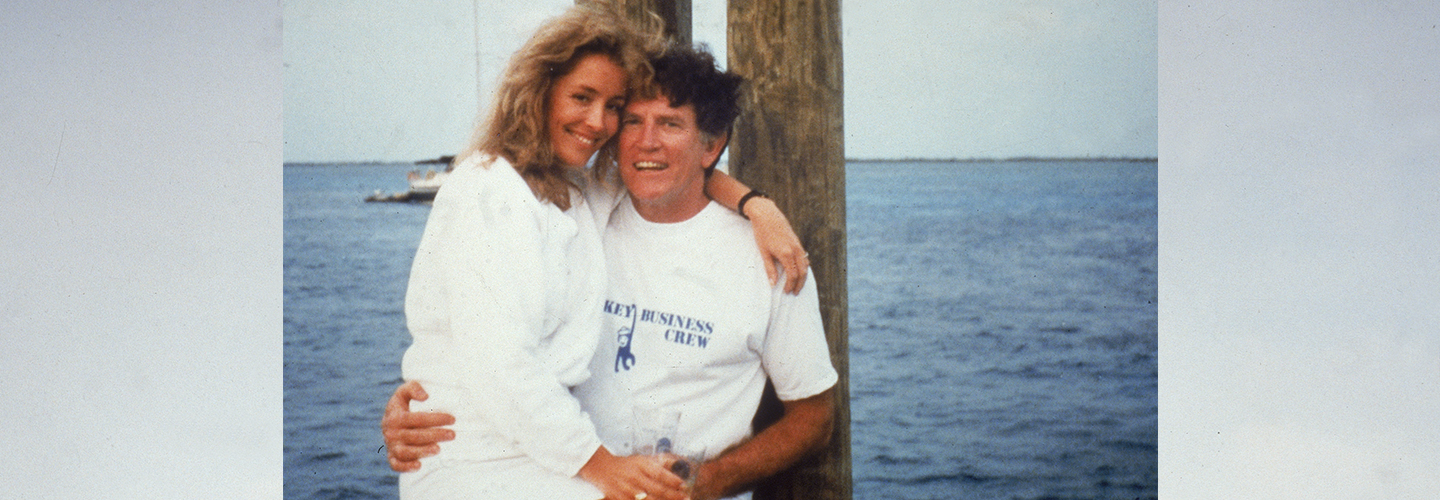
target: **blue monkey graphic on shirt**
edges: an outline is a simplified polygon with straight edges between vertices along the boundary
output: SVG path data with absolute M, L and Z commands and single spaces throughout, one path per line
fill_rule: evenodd
M 636 360 L 636 358 L 631 350 L 633 337 L 633 328 L 626 327 L 620 329 L 617 335 L 617 340 L 619 344 L 615 364 L 615 372 L 620 372 L 622 368 L 627 371 L 632 368 Z
M 631 325 L 628 327 L 622 327 L 617 333 L 617 342 L 619 346 L 617 352 L 615 364 L 615 373 L 620 372 L 622 368 L 627 371 L 633 367 L 636 361 L 636 358 L 632 351 L 635 323 L 637 315 L 634 312 L 634 306 L 630 305 L 626 314 L 631 320 Z

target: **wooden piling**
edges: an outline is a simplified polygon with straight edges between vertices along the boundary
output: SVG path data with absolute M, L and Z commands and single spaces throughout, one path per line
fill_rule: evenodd
M 616 2 L 631 19 L 641 19 L 652 13 L 659 16 L 664 22 L 666 35 L 677 42 L 688 45 L 692 43 L 692 12 L 690 0 L 616 0 Z M 578 3 L 597 0 L 577 0 Z
M 802 499 L 849 499 L 853 496 L 851 480 L 845 208 L 845 166 L 843 142 L 843 96 L 840 0 L 731 0 L 728 7 L 728 61 L 730 69 L 748 78 L 746 107 L 736 125 L 729 151 L 729 172 L 742 181 L 769 194 L 789 218 L 809 253 L 813 274 L 809 286 L 818 286 L 822 315 L 832 360 L 841 377 L 835 392 L 835 427 L 827 450 L 760 485 L 755 494 L 757 500 Z M 773 409 L 778 402 L 771 399 L 767 406 Z

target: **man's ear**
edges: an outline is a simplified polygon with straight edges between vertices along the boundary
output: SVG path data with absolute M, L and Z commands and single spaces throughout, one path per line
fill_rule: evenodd
M 725 131 L 713 138 L 708 145 L 704 158 L 704 164 L 707 170 L 713 169 L 718 161 L 721 154 L 728 145 L 729 139 L 729 132 Z

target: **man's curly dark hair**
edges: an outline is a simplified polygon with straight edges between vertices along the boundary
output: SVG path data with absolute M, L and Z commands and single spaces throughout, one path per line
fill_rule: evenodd
M 744 81 L 743 77 L 731 72 L 719 70 L 714 58 L 702 45 L 699 49 L 679 44 L 672 44 L 650 62 L 655 72 L 651 83 L 643 93 L 646 97 L 667 96 L 671 107 L 680 107 L 691 103 L 694 107 L 698 129 L 714 138 L 728 131 L 740 112 L 740 88 Z

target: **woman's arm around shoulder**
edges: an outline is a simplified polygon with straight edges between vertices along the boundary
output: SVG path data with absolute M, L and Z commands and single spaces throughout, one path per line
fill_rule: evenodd
M 751 220 L 756 242 L 764 262 L 766 272 L 772 285 L 776 283 L 780 267 L 785 270 L 785 292 L 793 294 L 798 293 L 804 285 L 809 264 L 808 255 L 788 220 L 773 201 L 723 172 L 716 170 L 708 176 L 705 187 L 707 195 L 713 200 Z

